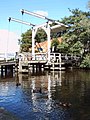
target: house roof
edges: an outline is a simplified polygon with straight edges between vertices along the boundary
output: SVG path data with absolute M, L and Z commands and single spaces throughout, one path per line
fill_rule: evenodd
M 41 47 L 43 50 L 42 52 L 47 52 L 48 50 L 48 41 L 46 41 L 38 43 L 36 47 L 39 48 Z M 62 42 L 62 38 L 60 37 L 57 38 L 60 43 Z M 50 40 L 53 41 L 53 40 L 54 39 Z

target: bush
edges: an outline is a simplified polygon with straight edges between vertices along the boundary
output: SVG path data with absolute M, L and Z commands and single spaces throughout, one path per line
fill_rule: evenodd
M 83 68 L 90 68 L 90 54 L 87 54 L 84 58 L 82 62 L 81 63 L 80 67 Z

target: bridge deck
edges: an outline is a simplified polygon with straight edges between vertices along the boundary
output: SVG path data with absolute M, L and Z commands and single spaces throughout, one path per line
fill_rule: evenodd
M 0 66 L 13 65 L 15 65 L 16 61 L 6 61 L 8 62 L 4 61 L 0 61 Z

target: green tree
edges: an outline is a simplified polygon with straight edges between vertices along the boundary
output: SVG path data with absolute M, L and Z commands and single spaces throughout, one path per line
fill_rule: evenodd
M 32 30 L 30 29 L 28 30 L 24 33 L 23 32 L 21 36 L 22 38 L 23 39 L 19 40 L 20 46 L 20 51 L 23 52 L 29 52 L 30 49 L 28 49 L 32 47 Z M 47 36 L 44 30 L 43 29 L 39 29 L 36 34 L 35 39 L 37 42 L 42 42 L 46 40 Z
M 63 23 L 68 25 L 69 26 L 67 30 L 66 31 L 66 32 L 63 36 L 64 42 L 65 40 L 67 44 L 68 42 L 68 48 L 71 53 L 73 48 L 74 47 L 79 44 L 76 44 L 78 40 L 79 41 L 83 44 L 83 50 L 87 44 L 88 41 L 90 41 L 90 12 L 83 12 L 78 9 L 72 10 L 69 9 L 69 11 L 73 14 L 67 18 L 66 17 L 62 19 L 62 21 Z
M 80 67 L 83 68 L 90 68 L 90 54 L 88 54 L 83 58 L 83 62 L 82 60 Z
M 78 54 L 80 55 L 81 53 L 81 56 L 85 57 L 87 53 L 87 57 L 89 52 L 90 52 L 90 47 L 89 49 L 90 45 L 90 12 L 84 12 L 78 9 L 69 10 L 71 9 L 68 10 L 71 12 L 71 15 L 68 17 L 63 18 L 61 22 L 62 22 L 67 25 L 69 26 L 67 30 L 66 29 L 66 33 L 63 34 L 63 39 L 68 45 L 68 53 L 76 55 Z M 83 52 L 85 51 L 87 51 L 88 49 L 88 52 Z M 82 58 L 82 60 L 84 59 L 86 58 Z M 89 64 L 88 61 L 87 64 Z M 84 61 L 83 63 L 85 63 Z M 82 54 L 83 53 L 83 56 Z
M 83 44 L 79 41 L 77 41 L 70 49 L 71 54 L 76 55 L 81 55 L 81 54 L 83 50 Z
M 57 52 L 58 50 L 57 46 L 59 45 L 59 42 L 57 38 L 54 38 L 51 43 L 51 48 L 55 47 L 54 48 L 54 52 Z
M 68 53 L 68 43 L 67 43 L 64 41 L 60 43 L 57 47 L 58 51 L 61 53 Z
M 39 29 L 36 34 L 35 38 L 37 42 L 42 42 L 46 40 L 47 39 L 47 35 L 45 31 L 43 29 Z
M 32 43 L 32 31 L 31 30 L 27 30 L 24 34 L 23 32 L 21 36 L 22 38 L 20 42 L 20 51 L 23 52 L 28 52 L 30 47 L 31 47 Z

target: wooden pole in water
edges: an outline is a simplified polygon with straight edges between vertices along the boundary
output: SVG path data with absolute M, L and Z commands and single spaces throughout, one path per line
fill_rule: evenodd
M 8 66 L 6 64 L 5 66 L 5 76 L 7 76 L 7 70 Z
M 1 66 L 1 77 L 3 77 L 3 66 Z

